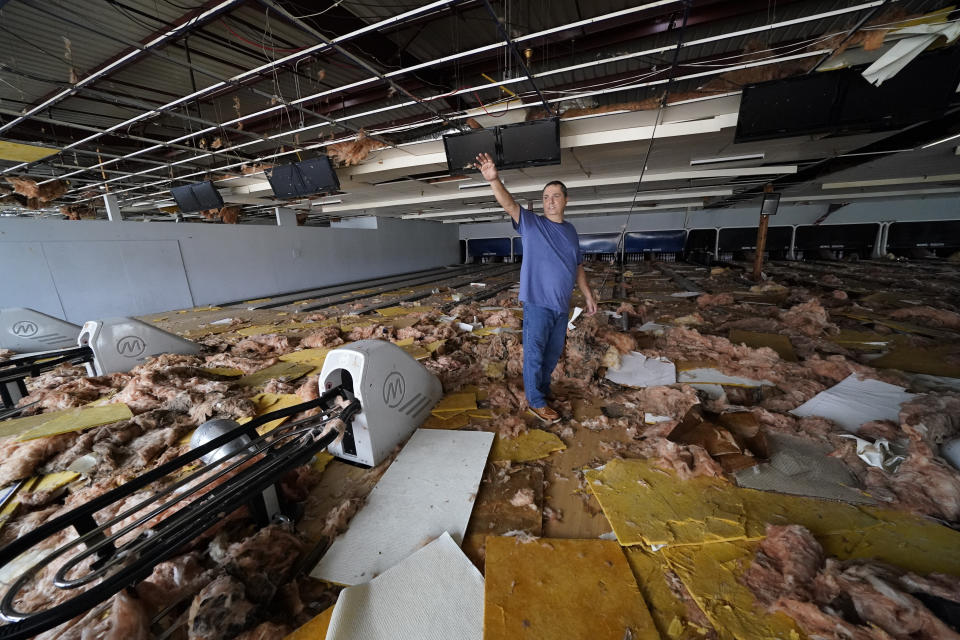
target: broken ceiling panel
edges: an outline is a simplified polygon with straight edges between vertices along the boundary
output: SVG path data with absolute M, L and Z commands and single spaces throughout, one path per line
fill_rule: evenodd
M 55 148 L 24 144 L 4 140 L 0 140 L 0 160 L 15 162 L 24 162 L 28 163 L 37 161 L 61 151 Z
M 493 438 L 493 433 L 420 429 L 414 433 L 371 493 L 366 504 L 352 520 L 346 533 L 337 538 L 311 573 L 313 577 L 338 584 L 349 585 L 364 583 L 400 562 L 426 542 L 448 531 L 457 543 L 462 543 Z
M 536 539 L 512 537 L 492 537 L 487 539 L 484 626 L 484 640 L 514 640 L 548 638 L 564 638 L 568 640 L 659 640 L 659 635 L 629 566 L 618 543 L 605 540 Z
M 326 640 L 448 640 L 453 638 L 465 640 L 480 640 L 483 636 L 483 602 L 484 578 L 463 553 L 450 535 L 445 532 L 398 564 L 364 584 L 350 587 L 341 592 L 331 617 L 326 635 Z

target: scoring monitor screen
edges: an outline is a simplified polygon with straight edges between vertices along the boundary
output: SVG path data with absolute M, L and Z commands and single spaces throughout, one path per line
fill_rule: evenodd
M 224 206 L 223 199 L 211 181 L 192 184 L 172 188 L 171 193 L 181 211 L 187 213 L 212 209 L 218 209 Z
M 276 197 L 280 199 L 292 199 L 339 191 L 339 180 L 327 155 L 318 157 L 291 164 L 277 166 L 267 172 L 268 180 Z
M 501 168 L 516 168 L 530 166 L 542 166 L 559 164 L 561 159 L 559 129 L 559 118 L 550 118 L 499 127 L 501 147 Z
M 459 173 L 477 171 L 473 166 L 477 155 L 482 152 L 490 154 L 499 165 L 497 150 L 496 133 L 495 129 L 480 129 L 462 133 L 445 135 L 443 138 L 449 171 Z

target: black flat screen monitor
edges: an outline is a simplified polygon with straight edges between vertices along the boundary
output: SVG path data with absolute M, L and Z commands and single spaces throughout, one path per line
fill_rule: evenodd
M 171 192 L 181 212 L 186 213 L 223 208 L 224 202 L 218 191 L 211 181 L 199 183 L 191 184 L 172 188 Z
M 277 166 L 265 172 L 275 196 L 280 199 L 288 199 L 297 198 L 304 188 L 295 164 Z
M 318 157 L 302 161 L 297 164 L 307 195 L 326 193 L 324 194 L 339 192 L 340 184 L 329 157 L 325 156 Z
M 841 72 L 823 72 L 743 87 L 735 141 L 760 140 L 829 131 L 834 124 L 833 115 L 842 98 L 845 74 Z
M 497 135 L 495 129 L 479 129 L 462 133 L 443 135 L 444 145 L 449 171 L 459 173 L 477 171 L 473 166 L 479 153 L 487 153 L 491 155 L 499 166 L 500 162 L 497 150 Z
M 877 130 L 897 129 L 922 121 L 938 117 L 944 113 L 955 95 L 960 77 L 960 56 L 954 47 L 921 55 L 903 70 L 877 87 L 865 80 L 857 69 L 848 74 L 846 95 L 837 116 L 842 131 Z
M 751 85 L 743 88 L 734 142 L 753 141 L 822 133 L 845 135 L 865 131 L 879 131 L 895 129 L 942 116 L 955 95 L 960 76 L 960 47 L 951 47 L 921 55 L 898 74 L 886 80 L 877 88 L 861 76 L 867 65 L 816 73 Z
M 559 126 L 559 118 L 543 119 L 498 127 L 501 149 L 501 161 L 498 166 L 506 169 L 560 164 L 561 160 Z
M 327 155 L 318 157 L 291 164 L 278 166 L 266 172 L 268 180 L 276 197 L 280 199 L 293 199 L 339 191 L 339 180 Z

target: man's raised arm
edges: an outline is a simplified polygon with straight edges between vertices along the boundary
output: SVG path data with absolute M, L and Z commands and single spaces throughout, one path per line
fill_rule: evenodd
M 480 170 L 484 178 L 491 185 L 495 198 L 500 205 L 510 216 L 514 222 L 519 223 L 520 215 L 520 206 L 515 200 L 500 180 L 497 169 L 492 157 L 486 153 L 480 153 L 477 157 L 477 161 L 474 166 Z

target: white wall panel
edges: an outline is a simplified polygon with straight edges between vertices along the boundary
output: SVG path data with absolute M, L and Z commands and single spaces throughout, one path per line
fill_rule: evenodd
M 177 242 L 173 240 L 157 241 L 123 240 L 119 241 L 61 242 L 45 242 L 44 247 L 51 274 L 59 292 L 68 321 L 80 324 L 88 320 L 127 315 L 137 315 L 193 306 Z
M 29 220 L 0 220 L 0 267 L 4 268 L 4 281 L 0 288 L 0 302 L 5 306 L 28 306 L 74 322 L 113 315 L 136 315 L 238 299 L 254 298 L 338 283 L 430 268 L 459 262 L 457 226 L 432 222 L 380 219 L 377 229 L 334 229 L 330 228 L 128 222 Z M 38 249 L 44 249 L 51 260 L 49 266 Z M 63 301 L 63 310 L 57 300 L 57 288 Z
M 59 299 L 54 281 L 49 271 L 41 242 L 16 243 L 7 241 L 0 241 L 0 298 L 0 307 L 28 307 L 56 317 L 64 318 L 64 312 Z

